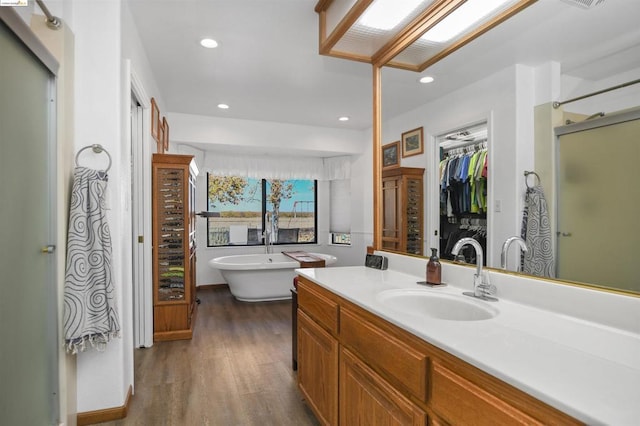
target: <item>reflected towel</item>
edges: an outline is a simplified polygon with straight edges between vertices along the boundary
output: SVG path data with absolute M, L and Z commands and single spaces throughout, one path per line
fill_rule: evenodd
M 87 349 L 87 343 L 99 350 L 103 350 L 106 344 L 114 337 L 118 337 L 120 330 L 118 315 L 115 306 L 115 296 L 112 275 L 110 234 L 104 207 L 104 200 L 107 181 L 106 173 L 82 167 L 76 167 L 71 197 L 65 278 L 63 323 L 65 338 L 65 347 L 67 351 L 74 354 Z
M 551 230 L 547 204 L 542 187 L 538 185 L 527 189 L 525 200 L 525 208 L 523 213 L 522 232 L 522 237 L 527 244 L 528 250 L 524 255 L 523 272 L 544 277 L 555 277 L 555 264 L 552 246 Z

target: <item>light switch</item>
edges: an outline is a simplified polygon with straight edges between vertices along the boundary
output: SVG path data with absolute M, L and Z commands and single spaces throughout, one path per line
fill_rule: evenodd
M 501 212 L 501 200 L 495 200 L 494 204 L 495 206 L 494 211 L 497 212 Z

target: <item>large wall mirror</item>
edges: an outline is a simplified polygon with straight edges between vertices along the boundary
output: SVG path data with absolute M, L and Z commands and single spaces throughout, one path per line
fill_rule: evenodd
M 591 2 L 591 7 L 568 0 L 551 0 L 537 2 L 420 73 L 386 65 L 374 70 L 374 88 L 380 88 L 373 98 L 381 101 L 374 111 L 380 120 L 374 127 L 374 200 L 376 216 L 374 220 L 374 246 L 381 247 L 383 201 L 381 197 L 382 163 L 380 151 L 383 146 L 402 139 L 403 133 L 418 128 L 423 129 L 422 154 L 399 158 L 399 167 L 424 168 L 424 228 L 423 253 L 429 253 L 431 247 L 442 249 L 441 237 L 448 232 L 442 225 L 439 164 L 449 147 L 459 145 L 471 152 L 486 149 L 488 179 L 486 186 L 486 209 L 467 224 L 485 228 L 487 266 L 500 269 L 502 244 L 510 236 L 520 236 L 528 186 L 539 186 L 545 196 L 553 261 L 551 278 L 640 294 L 640 275 L 633 270 L 633 254 L 639 238 L 634 231 L 632 200 L 640 199 L 638 180 L 633 167 L 617 167 L 616 158 L 623 156 L 637 162 L 640 158 L 640 128 L 636 108 L 640 106 L 640 30 L 635 17 L 640 15 L 640 1 Z M 513 244 L 508 255 L 508 269 L 516 272 L 520 266 L 518 245 Z M 584 232 L 571 227 L 591 214 L 592 220 L 582 225 Z M 435 78 L 432 84 L 420 84 L 417 80 L 427 75 Z M 596 191 L 588 194 L 572 185 L 577 183 Z M 415 51 L 414 45 L 396 55 L 401 58 Z M 602 167 L 597 175 L 593 169 L 594 157 Z M 599 130 L 574 132 L 587 125 Z M 581 160 L 577 154 L 586 152 L 594 155 Z M 597 92 L 601 93 L 578 100 L 572 99 Z M 570 101 L 554 107 L 554 101 Z M 614 213 L 605 217 L 597 211 Z M 606 271 L 626 271 L 617 275 Z

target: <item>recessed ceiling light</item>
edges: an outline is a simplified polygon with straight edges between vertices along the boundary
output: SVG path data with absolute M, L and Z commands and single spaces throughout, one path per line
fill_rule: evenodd
M 229 105 L 221 103 L 222 104 L 218 104 L 217 107 L 221 109 L 229 109 Z
M 342 116 L 337 119 L 340 121 L 349 121 L 349 117 L 347 116 Z
M 419 82 L 424 84 L 433 82 L 434 80 L 434 78 L 430 76 L 424 76 L 419 79 Z
M 200 43 L 201 45 L 206 48 L 215 48 L 219 45 L 218 44 L 215 40 L 209 38 L 205 38 L 200 41 Z

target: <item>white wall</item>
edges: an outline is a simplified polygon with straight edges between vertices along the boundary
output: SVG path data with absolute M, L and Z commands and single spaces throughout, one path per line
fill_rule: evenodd
M 299 152 L 309 156 L 323 157 L 356 154 L 363 152 L 362 132 L 358 131 L 283 123 L 248 120 L 203 116 L 171 112 L 167 117 L 171 125 L 170 139 L 172 143 L 189 144 L 206 144 L 207 150 L 233 147 L 234 151 L 249 152 L 252 148 L 264 153 L 267 148 L 269 154 L 276 154 L 284 152 L 294 155 Z
M 640 84 L 633 85 L 607 92 L 599 95 L 563 105 L 562 110 L 577 113 L 584 114 L 588 116 L 599 112 L 610 113 L 621 110 L 636 107 L 640 104 Z M 637 79 L 640 74 L 640 68 L 609 76 L 601 80 L 593 81 L 579 78 L 564 74 L 561 77 L 562 87 L 562 91 L 559 99 L 553 99 L 561 101 L 574 98 L 629 82 Z
M 122 406 L 132 381 L 133 350 L 132 352 L 130 241 L 126 239 L 130 215 L 129 204 L 129 168 L 127 152 L 121 144 L 121 103 L 120 66 L 121 62 L 120 37 L 121 9 L 120 2 L 94 2 L 74 1 L 73 6 L 73 30 L 76 36 L 75 55 L 75 81 L 76 85 L 75 102 L 75 152 L 86 145 L 98 143 L 110 152 L 113 164 L 109 172 L 109 182 L 107 198 L 108 217 L 112 239 L 113 274 L 123 338 L 113 340 L 103 353 L 93 350 L 77 354 L 77 368 L 78 412 L 84 412 Z M 84 160 L 88 166 L 100 167 L 102 159 L 96 156 L 94 165 L 90 163 L 95 159 L 90 156 Z

